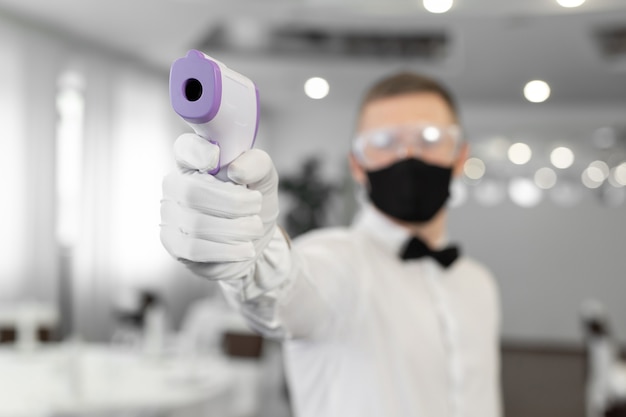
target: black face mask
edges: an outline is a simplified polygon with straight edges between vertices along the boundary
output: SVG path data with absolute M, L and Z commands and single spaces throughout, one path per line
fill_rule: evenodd
M 425 222 L 433 218 L 436 213 L 443 207 L 450 195 L 450 185 L 452 177 L 452 168 L 446 168 L 430 164 L 414 158 L 402 160 L 380 170 L 366 172 L 369 180 L 369 197 L 373 204 L 380 210 L 390 216 L 408 222 Z

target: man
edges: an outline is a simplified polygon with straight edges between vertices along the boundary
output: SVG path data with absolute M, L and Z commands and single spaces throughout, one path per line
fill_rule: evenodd
M 494 417 L 500 415 L 498 326 L 499 322 L 498 296 L 492 277 L 486 269 L 467 257 L 459 257 L 455 248 L 438 251 L 446 245 L 446 206 L 451 178 L 460 174 L 469 151 L 460 134 L 455 105 L 449 93 L 435 81 L 415 74 L 403 73 L 379 81 L 366 95 L 361 106 L 352 153 L 348 158 L 354 179 L 366 189 L 370 200 L 351 227 L 312 231 L 291 244 L 277 226 L 277 174 L 267 154 L 255 149 L 244 153 L 228 167 L 229 184 L 202 173 L 212 170 L 218 151 L 215 146 L 191 134 L 181 135 L 174 148 L 180 170 L 165 177 L 161 239 L 166 249 L 199 276 L 219 281 L 227 297 L 236 304 L 250 325 L 267 336 L 283 338 L 287 376 L 297 417 L 383 417 L 443 416 Z

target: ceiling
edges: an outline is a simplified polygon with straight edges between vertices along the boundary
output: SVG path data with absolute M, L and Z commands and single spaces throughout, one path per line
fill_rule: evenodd
M 486 101 L 521 101 L 521 88 L 526 81 L 539 78 L 548 81 L 552 86 L 554 102 L 626 102 L 626 59 L 620 56 L 608 58 L 603 55 L 594 34 L 603 29 L 626 26 L 626 2 L 622 0 L 589 0 L 577 9 L 564 9 L 553 0 L 455 0 L 455 7 L 448 13 L 440 15 L 429 14 L 417 0 L 204 0 L 0 0 L 0 12 L 58 34 L 131 56 L 166 73 L 172 61 L 193 48 L 200 48 L 269 88 L 290 88 L 291 84 L 300 86 L 302 78 L 314 75 L 325 76 L 342 96 L 350 96 L 373 78 L 392 68 L 412 68 L 436 75 L 449 83 L 461 100 Z M 262 48 L 259 40 L 275 27 L 312 27 L 322 31 L 339 31 L 381 35 L 397 33 L 444 33 L 448 40 L 445 56 L 435 59 L 410 59 L 394 57 L 347 57 L 340 54 L 274 53 Z M 218 28 L 226 27 L 235 33 L 235 42 L 213 50 L 207 50 L 206 38 Z

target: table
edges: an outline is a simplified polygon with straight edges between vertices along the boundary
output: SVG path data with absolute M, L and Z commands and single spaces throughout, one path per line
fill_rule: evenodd
M 157 356 L 106 345 L 99 345 L 73 342 L 43 347 L 28 351 L 12 348 L 0 348 L 0 417 L 41 417 L 138 416 L 226 416 L 231 403 L 236 381 L 228 365 L 218 358 L 205 356 Z

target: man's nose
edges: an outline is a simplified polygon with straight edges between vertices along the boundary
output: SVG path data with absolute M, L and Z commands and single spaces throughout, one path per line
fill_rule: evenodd
M 420 155 L 421 153 L 420 149 L 419 148 L 416 144 L 406 144 L 405 147 L 405 157 L 408 158 L 414 158 Z

